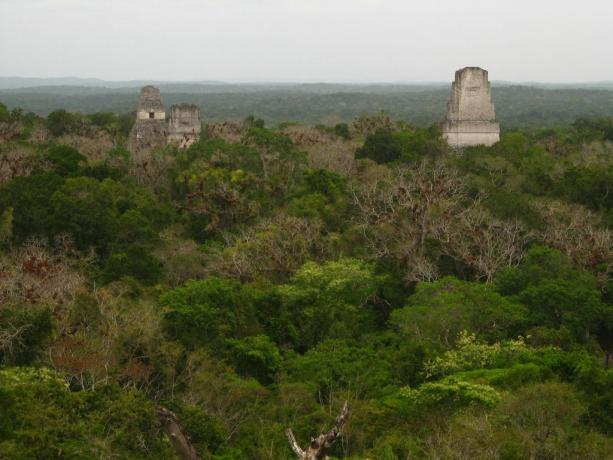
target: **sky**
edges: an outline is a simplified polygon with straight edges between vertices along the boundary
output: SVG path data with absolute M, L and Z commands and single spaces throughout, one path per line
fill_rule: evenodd
M 454 71 L 465 66 L 478 66 L 487 69 L 492 80 L 548 82 L 575 82 L 613 80 L 613 0 L 367 0 L 0 0 L 0 76 L 47 77 L 93 77 L 108 80 L 177 80 L 186 81 L 217 80 L 231 82 L 417 82 L 453 80 Z

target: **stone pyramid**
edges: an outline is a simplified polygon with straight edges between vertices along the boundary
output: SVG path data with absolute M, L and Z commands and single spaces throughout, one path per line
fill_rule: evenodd
M 491 101 L 491 86 L 488 80 L 488 72 L 478 67 L 466 67 L 455 72 L 455 80 L 452 85 L 452 93 L 447 108 L 447 113 L 442 126 L 442 132 L 451 147 L 456 148 L 479 145 L 485 145 L 489 146 L 499 141 L 500 127 L 496 121 L 494 105 Z

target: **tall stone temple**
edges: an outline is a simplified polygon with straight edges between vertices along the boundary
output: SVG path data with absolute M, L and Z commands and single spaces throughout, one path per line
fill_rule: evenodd
M 450 99 L 447 106 L 447 113 L 442 125 L 442 134 L 452 148 L 461 148 L 469 146 L 482 145 L 490 146 L 499 141 L 500 133 L 500 127 L 495 118 L 495 110 L 494 105 L 491 101 L 491 86 L 488 80 L 488 72 L 478 67 L 467 67 L 456 71 Z
M 146 86 L 141 89 L 138 105 L 136 119 L 130 135 L 129 146 L 132 151 L 151 149 L 173 143 L 182 148 L 188 147 L 200 137 L 201 128 L 200 108 L 193 104 L 180 104 L 171 106 L 170 117 L 166 119 L 166 113 L 161 98 L 160 90 L 153 86 Z

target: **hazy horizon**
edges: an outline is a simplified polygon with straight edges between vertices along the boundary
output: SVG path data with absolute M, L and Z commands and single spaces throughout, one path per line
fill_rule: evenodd
M 120 79 L 106 79 L 93 76 L 77 76 L 73 75 L 51 76 L 0 75 L 0 80 L 5 79 L 38 80 L 44 81 L 65 80 L 76 80 L 74 81 L 120 84 L 142 83 L 147 82 L 154 84 L 174 84 L 231 85 L 315 85 L 319 84 L 326 85 L 384 86 L 389 85 L 423 86 L 446 85 L 453 82 L 453 77 L 448 80 L 414 80 L 382 81 L 320 80 L 305 81 L 295 80 L 226 80 L 204 79 L 199 80 L 185 79 L 152 79 L 142 78 Z M 572 85 L 613 84 L 613 79 L 593 80 L 554 81 L 540 80 L 525 80 L 519 81 L 495 79 L 490 78 L 490 82 L 494 84 L 513 85 L 557 85 L 561 86 Z
M 177 0 L 173 2 L 158 0 L 0 0 L 0 74 L 30 78 L 97 78 L 107 81 L 150 81 L 183 82 L 218 81 L 230 83 L 343 83 L 360 84 L 445 83 L 452 80 L 455 70 L 469 65 L 488 69 L 492 81 L 550 83 L 556 84 L 613 81 L 613 60 L 602 58 L 610 54 L 609 20 L 613 15 L 613 1 L 587 0 L 581 3 L 569 0 L 536 2 L 525 0 L 510 2 L 436 0 L 419 4 L 397 0 L 260 0 Z

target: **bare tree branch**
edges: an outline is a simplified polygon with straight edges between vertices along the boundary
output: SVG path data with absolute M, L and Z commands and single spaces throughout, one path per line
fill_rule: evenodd
M 158 406 L 156 409 L 157 414 L 163 426 L 165 432 L 169 438 L 178 456 L 183 460 L 201 460 L 190 441 L 188 436 L 184 434 L 178 421 L 176 414 L 164 407 Z
M 342 409 L 335 422 L 334 426 L 326 434 L 321 434 L 316 438 L 312 438 L 309 446 L 306 451 L 302 450 L 298 444 L 290 428 L 286 429 L 286 435 L 293 451 L 300 460 L 325 460 L 328 458 L 326 453 L 335 441 L 340 438 L 342 428 L 347 421 L 349 414 L 349 408 L 348 403 L 346 400 Z
M 303 458 L 305 454 L 305 452 L 300 448 L 291 429 L 287 428 L 285 431 L 285 433 L 288 439 L 291 448 L 298 458 Z

